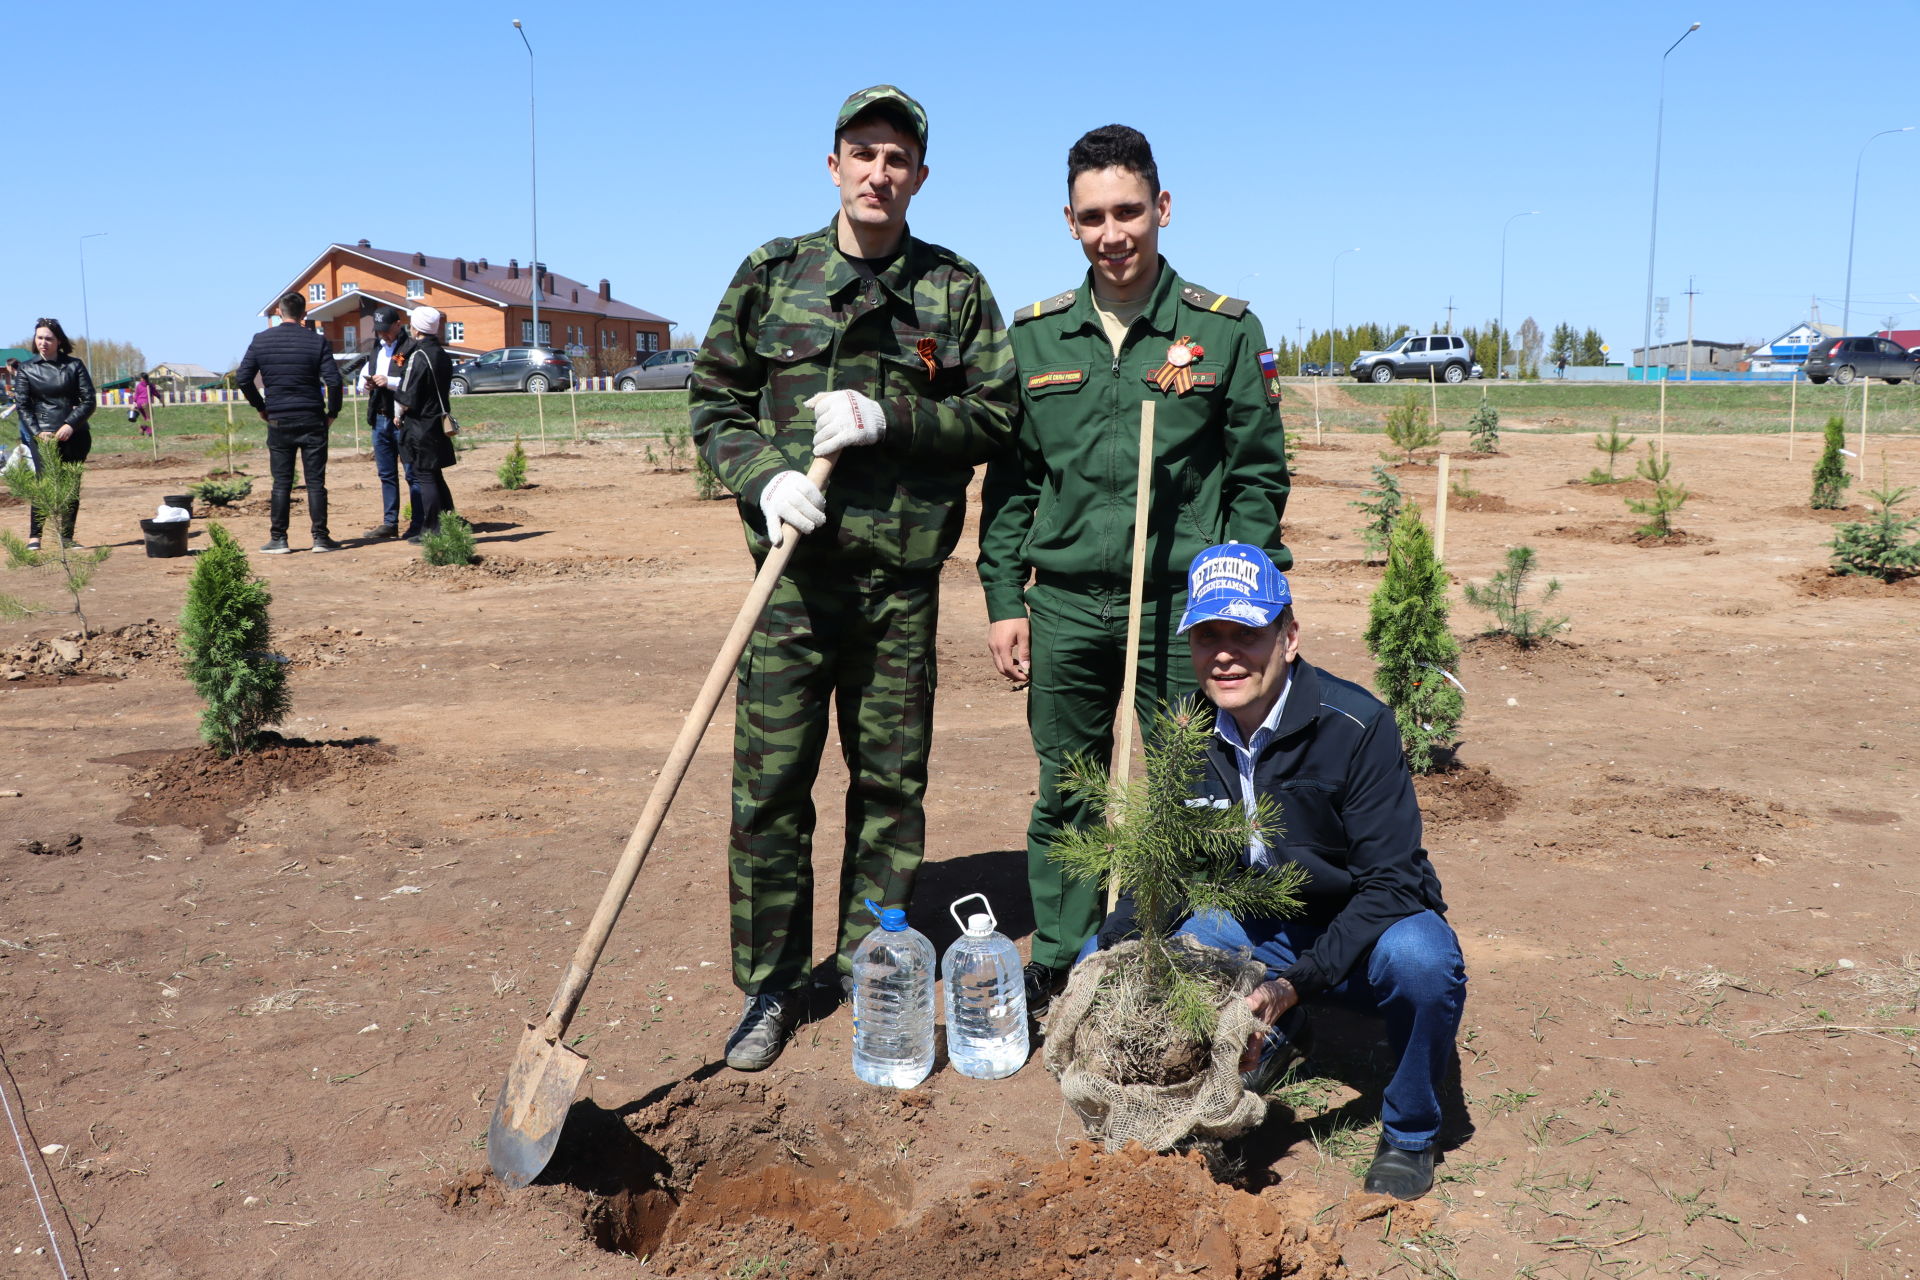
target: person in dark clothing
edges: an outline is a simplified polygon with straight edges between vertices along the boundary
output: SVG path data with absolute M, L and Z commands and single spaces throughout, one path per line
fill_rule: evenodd
M 444 476 L 444 468 L 454 465 L 458 458 L 448 428 L 452 426 L 450 411 L 452 361 L 438 340 L 443 316 L 436 308 L 424 306 L 412 309 L 408 322 L 413 338 L 403 353 L 403 370 L 395 398 L 399 418 L 400 454 L 406 465 L 416 529 L 406 540 L 418 544 L 426 532 L 436 529 L 442 514 L 453 511 L 452 497 Z
M 13 380 L 13 394 L 19 418 L 21 440 L 34 448 L 37 458 L 45 458 L 50 449 L 63 461 L 81 463 L 89 456 L 92 442 L 89 421 L 96 405 L 95 389 L 85 363 L 72 355 L 72 345 L 57 318 L 38 319 L 32 341 L 35 357 L 19 367 Z M 79 501 L 77 492 L 72 506 L 61 512 L 60 529 L 62 540 L 73 546 Z M 37 507 L 30 508 L 28 549 L 38 549 L 45 512 Z
M 1458 942 L 1446 919 L 1440 883 L 1422 843 L 1421 816 L 1393 714 L 1377 697 L 1299 658 L 1300 634 L 1287 581 L 1262 549 L 1229 542 L 1201 552 L 1189 567 L 1189 602 L 1180 623 L 1201 691 L 1215 710 L 1215 731 L 1198 784 L 1199 802 L 1252 808 L 1262 795 L 1279 804 L 1279 828 L 1253 840 L 1245 857 L 1254 866 L 1298 865 L 1307 871 L 1300 914 L 1285 920 L 1235 919 L 1218 914 L 1194 915 L 1179 930 L 1212 947 L 1246 951 L 1265 965 L 1270 978 L 1247 998 L 1252 1010 L 1272 1031 L 1255 1040 L 1244 1063 L 1248 1087 L 1262 1092 L 1303 1054 L 1304 1009 L 1323 1000 L 1383 1016 L 1395 1069 L 1382 1099 L 1383 1131 L 1364 1185 L 1367 1191 L 1413 1200 L 1431 1188 L 1443 1086 L 1456 1061 L 1455 1040 L 1464 1007 L 1466 976 Z M 1121 905 L 1095 940 L 1109 947 L 1132 930 L 1130 903 Z
M 291 291 L 279 300 L 277 310 L 282 322 L 254 335 L 236 373 L 244 397 L 269 425 L 267 440 L 272 478 L 269 540 L 260 550 L 269 555 L 289 552 L 286 540 L 295 460 L 298 455 L 305 481 L 313 551 L 317 553 L 340 549 L 328 534 L 325 476 L 330 425 L 341 409 L 342 380 L 328 339 L 303 324 L 306 307 L 303 295 Z M 255 384 L 256 376 L 264 386 L 264 393 Z
M 381 486 L 383 506 L 381 523 L 367 530 L 364 536 L 372 540 L 416 535 L 419 529 L 417 505 L 403 535 L 399 527 L 400 505 L 400 441 L 394 399 L 403 366 L 402 353 L 407 341 L 404 318 L 397 308 L 384 306 L 373 312 L 374 344 L 362 374 L 367 403 L 366 413 L 376 470 Z M 414 486 L 413 477 L 408 467 L 407 488 L 410 494 Z

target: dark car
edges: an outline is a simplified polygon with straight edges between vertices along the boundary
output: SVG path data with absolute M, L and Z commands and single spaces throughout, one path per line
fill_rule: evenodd
M 1326 371 L 1323 366 L 1316 362 L 1306 361 L 1301 365 L 1300 376 L 1315 377 L 1326 376 Z
M 688 386 L 693 370 L 696 352 L 692 349 L 674 348 L 652 354 L 638 364 L 622 370 L 615 376 L 614 385 L 620 392 L 644 389 L 683 389 Z
M 451 389 L 455 395 L 487 391 L 515 391 L 539 393 L 568 389 L 572 384 L 572 366 L 560 351 L 536 347 L 510 347 L 489 351 L 474 359 L 457 363 L 452 370 Z
M 1805 362 L 1805 371 L 1810 382 L 1824 385 L 1830 378 L 1843 386 L 1863 377 L 1880 378 L 1893 385 L 1920 376 L 1920 356 L 1906 350 L 1890 340 L 1874 337 L 1844 337 L 1823 340 L 1812 347 Z

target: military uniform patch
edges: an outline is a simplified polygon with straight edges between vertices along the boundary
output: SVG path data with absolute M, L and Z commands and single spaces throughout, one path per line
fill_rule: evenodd
M 1047 299 L 1032 304 L 1017 311 L 1014 318 L 1016 324 L 1033 320 L 1042 316 L 1062 311 L 1073 305 L 1078 291 L 1070 289 Z
M 1272 402 L 1280 401 L 1279 369 L 1276 356 L 1271 349 L 1257 353 L 1257 361 L 1264 383 L 1267 399 Z

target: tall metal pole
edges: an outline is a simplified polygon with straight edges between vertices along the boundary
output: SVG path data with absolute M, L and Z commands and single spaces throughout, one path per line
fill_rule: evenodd
M 1849 243 L 1842 331 L 1843 336 L 1851 334 L 1850 321 L 1851 281 L 1854 255 L 1855 231 L 1857 227 L 1857 212 L 1861 167 L 1867 147 L 1878 137 L 1893 133 L 1913 131 L 1914 125 L 1880 131 L 1869 137 L 1862 146 L 1857 156 L 1850 217 Z
M 1335 359 L 1335 319 L 1337 312 L 1337 270 L 1339 259 L 1349 253 L 1360 252 L 1359 248 L 1355 247 L 1338 252 L 1332 262 L 1330 292 L 1329 347 L 1324 377 L 1332 379 Z M 1320 413 L 1318 383 L 1315 383 L 1315 400 L 1316 444 L 1322 442 L 1322 427 Z
M 1645 382 L 1651 358 L 1651 344 L 1654 277 L 1664 113 L 1664 76 L 1666 59 L 1692 32 L 1699 29 L 1702 24 L 1695 22 L 1662 54 L 1659 75 L 1659 102 L 1656 121 L 1656 145 L 1652 205 L 1650 220 L 1649 255 L 1641 359 L 1641 381 Z
M 87 233 L 79 238 L 79 254 L 83 304 L 83 331 L 86 342 L 86 362 L 90 372 L 94 372 L 96 363 L 91 343 L 90 328 L 90 312 L 86 273 L 84 243 L 86 239 L 104 236 L 110 233 Z
M 533 274 L 531 294 L 533 332 L 531 346 L 544 346 L 541 335 L 540 312 L 542 266 L 538 249 L 537 191 L 537 124 L 534 73 L 535 63 L 533 51 L 520 20 L 516 18 L 511 23 L 520 36 L 529 56 L 530 183 L 530 198 L 533 250 Z
M 1505 268 L 1508 231 L 1513 221 L 1526 216 L 1537 216 L 1540 211 L 1527 211 L 1510 216 L 1503 225 L 1501 244 L 1498 332 L 1494 380 L 1499 381 L 1503 367 L 1505 326 L 1504 317 Z M 1483 384 L 1483 400 L 1485 396 L 1485 388 Z

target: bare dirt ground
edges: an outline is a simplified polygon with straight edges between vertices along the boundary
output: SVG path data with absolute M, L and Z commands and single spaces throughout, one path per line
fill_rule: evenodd
M 746 1078 L 716 1065 L 739 1003 L 728 978 L 724 863 L 730 708 L 710 732 L 572 1028 L 593 1067 L 548 1177 L 514 1194 L 485 1177 L 487 1116 L 524 1021 L 542 1012 L 750 576 L 731 504 L 696 502 L 688 475 L 656 473 L 625 444 L 531 464 L 537 489 L 485 491 L 498 447 L 479 449 L 452 482 L 481 527 L 478 570 L 427 570 L 400 544 L 254 560 L 273 582 L 279 645 L 297 666 L 286 740 L 243 769 L 198 750 L 196 702 L 169 650 L 190 561 L 144 559 L 135 522 L 200 464 L 91 473 L 79 536 L 123 544 L 86 596 L 97 639 L 71 664 L 41 660 L 73 623 L 48 617 L 0 633 L 0 741 L 0 1051 L 30 1165 L 0 1139 L 0 1275 L 61 1275 L 35 1200 L 51 1215 L 67 1274 L 101 1277 L 594 1275 L 779 1276 L 1901 1276 L 1920 1249 L 1920 1136 L 1914 1118 L 1920 965 L 1910 824 L 1917 821 L 1914 592 L 1826 577 L 1828 521 L 1804 510 L 1811 457 L 1774 437 L 1671 437 L 1676 478 L 1703 492 L 1679 516 L 1683 546 L 1636 545 L 1618 493 L 1565 483 L 1594 465 L 1587 437 L 1510 434 L 1471 473 L 1486 502 L 1450 513 L 1446 553 L 1457 577 L 1485 580 L 1511 543 L 1532 544 L 1575 626 L 1542 650 L 1472 641 L 1458 672 L 1469 693 L 1461 774 L 1424 787 L 1432 849 L 1470 965 L 1463 1079 L 1477 1133 L 1446 1155 L 1434 1195 L 1399 1209 L 1354 1193 L 1377 1130 L 1377 1026 L 1334 1026 L 1310 1079 L 1284 1093 L 1229 1184 L 1191 1158 L 1093 1154 L 1037 1060 L 1006 1082 L 966 1080 L 943 1064 L 912 1094 L 871 1090 L 851 1077 L 845 1009 L 810 1024 L 772 1071 Z M 986 663 L 971 532 L 947 574 L 929 850 L 913 920 L 944 948 L 947 901 L 984 888 L 1017 938 L 1029 929 L 1020 847 L 1035 774 L 1021 704 Z M 1363 680 L 1365 603 L 1378 578 L 1353 530 L 1379 437 L 1335 435 L 1302 455 L 1289 524 L 1309 657 Z M 340 452 L 332 465 L 335 536 L 374 522 L 371 462 Z M 1885 445 L 1895 482 L 1920 478 L 1920 441 Z M 244 546 L 264 540 L 263 506 L 229 517 Z M 1410 468 L 1402 483 L 1430 508 L 1436 473 Z M 829 801 L 820 847 L 839 845 Z M 1457 609 L 1463 638 L 1485 620 Z

